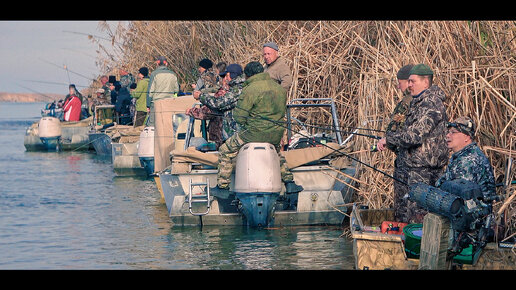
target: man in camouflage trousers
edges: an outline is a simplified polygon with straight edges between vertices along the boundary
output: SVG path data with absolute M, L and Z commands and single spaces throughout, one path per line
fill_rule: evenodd
M 405 120 L 409 110 L 410 103 L 413 99 L 408 88 L 408 80 L 410 75 L 410 71 L 414 66 L 410 64 L 402 67 L 397 73 L 397 80 L 398 82 L 397 87 L 402 93 L 402 99 L 396 106 L 391 114 L 390 121 L 386 129 L 386 132 L 394 132 L 398 130 L 403 130 Z M 393 176 L 398 179 L 402 178 L 403 166 L 402 161 L 398 156 L 398 147 L 390 145 L 392 146 L 387 147 L 385 138 L 383 138 L 378 141 L 377 147 L 381 152 L 387 148 L 395 153 L 396 157 L 394 161 L 394 171 Z M 404 197 L 395 193 L 400 193 L 404 191 L 399 186 L 404 186 L 402 183 L 394 182 L 394 208 L 398 207 L 404 201 L 400 200 Z
M 219 149 L 219 158 L 217 182 L 218 189 L 228 189 L 231 181 L 231 176 L 234 166 L 232 161 L 237 155 L 240 148 L 247 143 L 254 142 L 265 142 L 273 144 L 279 152 L 279 145 L 285 129 L 283 125 L 286 108 L 287 93 L 278 83 L 271 79 L 268 73 L 263 73 L 263 66 L 257 62 L 251 62 L 245 67 L 244 72 L 247 78 L 234 111 L 233 115 L 240 128 L 236 133 L 227 140 Z M 282 180 L 285 184 L 287 194 L 296 193 L 302 191 L 302 187 L 294 183 L 292 174 L 288 168 L 284 157 L 280 156 L 280 164 Z M 280 126 L 275 122 L 281 122 Z
M 422 223 L 423 218 L 427 211 L 418 207 L 416 203 L 408 200 L 408 184 L 421 182 L 426 184 L 433 185 L 441 175 L 448 158 L 448 152 L 445 139 L 447 121 L 444 92 L 437 85 L 432 85 L 433 72 L 427 65 L 418 64 L 411 69 L 408 81 L 408 88 L 412 97 L 409 110 L 406 116 L 403 128 L 399 128 L 395 131 L 386 131 L 385 144 L 388 148 L 393 147 L 397 148 L 397 155 L 399 170 L 395 183 L 399 183 L 395 192 L 395 206 L 395 219 L 400 222 L 413 223 Z
M 437 181 L 435 185 L 439 187 L 446 181 L 458 179 L 464 179 L 475 183 L 479 185 L 485 198 L 492 197 L 496 194 L 495 189 L 495 181 L 492 167 L 488 159 L 478 146 L 474 140 L 475 130 L 475 126 L 472 120 L 467 117 L 459 117 L 452 123 L 448 123 L 448 133 L 446 136 L 447 146 L 453 153 L 444 174 Z

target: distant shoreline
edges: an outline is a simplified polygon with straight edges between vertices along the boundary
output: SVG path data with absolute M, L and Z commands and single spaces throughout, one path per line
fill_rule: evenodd
M 52 94 L 47 94 L 25 93 L 14 93 L 0 92 L 0 102 L 13 102 L 24 103 L 39 102 L 43 102 L 48 103 L 57 100 L 64 99 L 66 95 Z

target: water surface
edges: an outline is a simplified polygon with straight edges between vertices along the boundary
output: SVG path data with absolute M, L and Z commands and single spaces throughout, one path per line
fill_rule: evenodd
M 96 156 L 94 152 L 26 152 L 23 141 L 26 128 L 39 119 L 43 103 L 0 103 L 0 269 L 181 269 L 240 270 L 353 269 L 352 243 L 345 237 L 341 237 L 343 230 L 339 227 L 291 227 L 268 229 L 251 229 L 243 227 L 173 227 L 153 179 L 115 177 L 110 160 Z

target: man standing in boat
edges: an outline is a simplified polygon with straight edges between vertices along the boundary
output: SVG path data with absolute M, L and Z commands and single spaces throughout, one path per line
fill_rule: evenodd
M 402 92 L 402 99 L 396 106 L 392 112 L 390 121 L 386 129 L 386 132 L 394 132 L 398 130 L 403 130 L 406 117 L 409 111 L 410 103 L 413 99 L 408 88 L 408 81 L 410 74 L 410 72 L 414 65 L 410 64 L 402 67 L 397 73 L 397 88 Z M 378 141 L 377 146 L 378 150 L 382 151 L 386 149 L 386 148 L 394 152 L 396 156 L 394 163 L 394 171 L 393 176 L 398 179 L 403 179 L 403 171 L 404 165 L 402 164 L 403 160 L 402 158 L 398 157 L 398 148 L 395 146 L 386 147 L 386 141 L 385 137 Z M 403 196 L 408 192 L 402 187 L 406 186 L 399 182 L 394 182 L 394 202 L 393 207 L 397 212 L 397 208 L 404 203 Z
M 134 121 L 134 127 L 142 126 L 145 122 L 147 115 L 147 110 L 146 112 L 147 107 L 146 103 L 147 99 L 147 94 L 149 81 L 148 72 L 149 72 L 147 67 L 140 67 L 138 75 L 138 80 L 136 88 L 131 94 L 132 98 L 136 99 L 136 105 L 135 109 L 136 109 Z
M 468 117 L 460 117 L 447 125 L 448 129 L 446 136 L 447 147 L 452 153 L 450 160 L 444 174 L 438 179 L 435 185 L 439 187 L 446 181 L 458 179 L 464 179 L 475 183 L 479 185 L 485 198 L 493 197 L 496 195 L 495 188 L 495 181 L 492 167 L 488 159 L 478 146 L 474 140 L 475 132 L 475 123 Z
M 203 104 L 206 109 L 214 115 L 210 120 L 209 129 L 210 129 L 210 138 L 216 142 L 218 148 L 238 130 L 237 124 L 233 117 L 233 110 L 236 105 L 240 94 L 244 85 L 245 79 L 242 67 L 238 64 L 231 64 L 219 75 L 223 77 L 222 84 L 218 90 L 213 95 L 209 90 L 195 91 L 193 96 Z M 194 116 L 196 112 L 200 108 L 195 108 L 187 110 L 187 114 Z M 214 124 L 220 128 L 213 128 L 212 120 L 215 120 Z M 213 135 L 217 136 L 214 138 L 211 137 Z M 219 120 L 216 119 L 218 116 Z
M 236 107 L 233 112 L 234 117 L 239 126 L 239 130 L 224 143 L 219 149 L 219 158 L 217 184 L 217 189 L 228 189 L 231 181 L 231 176 L 234 166 L 232 161 L 237 155 L 240 148 L 247 143 L 254 142 L 265 142 L 273 144 L 279 153 L 279 145 L 285 129 L 284 126 L 278 125 L 277 122 L 283 124 L 286 111 L 286 91 L 276 81 L 272 80 L 268 73 L 263 72 L 263 66 L 257 62 L 250 62 L 244 69 L 244 73 L 246 77 L 246 81 L 238 100 Z M 285 184 L 287 194 L 301 192 L 304 188 L 294 183 L 293 176 L 288 167 L 284 157 L 280 154 L 280 162 L 281 176 L 282 180 Z
M 401 164 L 398 179 L 403 182 L 395 196 L 408 196 L 408 185 L 420 182 L 433 186 L 441 175 L 448 160 L 448 152 L 445 139 L 447 118 L 446 109 L 444 102 L 446 97 L 442 89 L 433 84 L 433 71 L 426 64 L 418 64 L 411 69 L 408 81 L 408 88 L 412 97 L 409 110 L 406 116 L 404 126 L 395 131 L 385 132 L 385 146 L 398 148 L 398 158 Z M 422 223 L 423 218 L 427 211 L 418 207 L 416 203 L 411 201 L 404 197 L 395 212 L 395 217 L 397 221 L 408 223 Z
M 159 56 L 156 61 L 158 67 L 151 73 L 148 86 L 147 97 L 147 106 L 149 114 L 147 122 L 147 126 L 154 126 L 155 119 L 154 102 L 160 99 L 176 97 L 179 90 L 179 87 L 177 77 L 175 73 L 167 67 L 168 64 L 164 56 Z
M 264 71 L 268 73 L 273 80 L 275 80 L 288 92 L 292 84 L 292 78 L 291 71 L 284 59 L 279 54 L 279 49 L 276 43 L 272 42 L 268 42 L 263 45 L 263 55 L 265 63 Z

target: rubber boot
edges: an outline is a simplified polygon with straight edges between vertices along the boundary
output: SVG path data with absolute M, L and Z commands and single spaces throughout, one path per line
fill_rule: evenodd
M 285 182 L 285 193 L 287 194 L 291 194 L 300 192 L 304 190 L 304 189 L 302 186 L 298 185 L 293 181 L 288 181 L 290 182 Z

